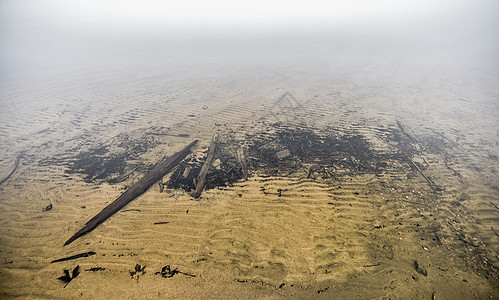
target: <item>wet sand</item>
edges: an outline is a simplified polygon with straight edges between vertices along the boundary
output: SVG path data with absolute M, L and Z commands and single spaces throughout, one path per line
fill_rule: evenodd
M 498 127 L 497 74 L 484 68 L 478 70 L 467 66 L 441 68 L 437 63 L 413 67 L 388 69 L 381 65 L 339 61 L 328 67 L 319 67 L 317 60 L 301 57 L 295 65 L 236 67 L 173 73 L 109 75 L 113 80 L 89 80 L 89 74 L 78 74 L 68 79 L 36 79 L 23 85 L 5 83 L 1 101 L 6 104 L 0 125 L 0 179 L 9 173 L 20 154 L 19 168 L 0 187 L 0 295 L 4 298 L 191 298 L 321 298 L 438 299 L 497 298 L 499 256 Z M 204 158 L 213 133 L 220 132 L 222 142 L 246 145 L 283 127 L 304 129 L 325 136 L 362 136 L 379 153 L 399 155 L 399 159 L 387 159 L 378 171 L 347 172 L 338 164 L 334 178 L 310 177 L 306 169 L 270 176 L 262 171 L 251 169 L 249 178 L 229 186 L 206 190 L 197 201 L 186 193 L 158 189 L 157 184 L 87 235 L 64 247 L 64 242 L 164 156 L 176 152 L 195 139 L 201 140 L 193 154 Z M 105 158 L 116 157 L 116 173 L 101 176 L 67 171 L 74 166 L 76 156 L 87 153 L 89 162 L 107 163 Z M 66 286 L 56 278 L 79 264 L 81 274 Z M 97 252 L 92 256 L 56 263 L 50 261 L 88 251 Z M 299 105 L 287 102 L 276 108 L 275 102 L 287 91 L 298 100 Z M 182 272 L 168 279 L 159 274 L 166 264 Z M 138 279 L 130 274 L 137 263 L 147 267 Z M 415 267 L 415 260 L 426 269 L 426 275 Z M 404 150 L 411 159 L 401 159 Z

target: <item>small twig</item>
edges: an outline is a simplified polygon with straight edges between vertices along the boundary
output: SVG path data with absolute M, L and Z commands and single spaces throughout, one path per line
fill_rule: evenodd
M 379 266 L 382 264 L 378 262 L 379 263 L 373 264 L 364 265 L 363 267 L 372 267 Z
M 407 132 L 401 123 L 397 120 L 396 122 L 402 133 L 408 137 L 411 141 L 413 144 L 417 144 L 416 140 L 408 133 Z
M 2 184 L 10 178 L 14 173 L 18 167 L 21 157 L 21 155 L 20 155 L 16 158 L 13 169 L 11 171 L 5 178 L 0 181 L 0 185 Z
M 92 251 L 88 252 L 82 253 L 67 257 L 59 259 L 57 259 L 50 262 L 53 263 L 65 261 L 72 260 L 85 257 L 88 257 L 96 254 L 95 252 Z
M 408 156 L 406 152 L 402 150 L 402 151 L 404 154 L 412 164 L 419 172 L 425 179 L 428 183 L 433 191 L 434 192 L 439 189 L 433 181 L 427 177 L 424 173 L 414 161 Z
M 153 135 L 171 136 L 177 137 L 188 138 L 191 136 L 188 134 L 180 134 L 164 133 L 147 132 L 146 133 L 146 134 Z
M 492 202 L 489 203 L 494 207 L 499 210 L 499 207 Z

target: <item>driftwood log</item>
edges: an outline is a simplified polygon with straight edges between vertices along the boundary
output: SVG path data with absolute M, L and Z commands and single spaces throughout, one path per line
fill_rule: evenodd
M 195 198 L 199 198 L 203 190 L 206 178 L 206 176 L 210 167 L 211 166 L 215 148 L 218 141 L 219 134 L 215 133 L 210 144 L 209 148 L 209 152 L 206 160 L 204 164 L 201 169 L 196 181 L 196 187 L 194 193 L 191 195 Z
M 197 139 L 183 149 L 169 157 L 162 160 L 143 177 L 133 185 L 119 197 L 86 223 L 84 227 L 77 232 L 70 238 L 66 241 L 64 245 L 68 245 L 78 238 L 94 229 L 103 222 L 126 205 L 149 189 L 149 187 L 159 180 L 186 157 L 190 153 L 190 149 L 197 143 Z

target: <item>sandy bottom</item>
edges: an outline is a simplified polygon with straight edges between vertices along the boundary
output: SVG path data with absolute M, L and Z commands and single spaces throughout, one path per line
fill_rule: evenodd
M 119 86 L 103 86 L 93 90 L 72 87 L 71 93 L 60 89 L 47 93 L 13 90 L 3 95 L 11 104 L 0 127 L 1 144 L 0 178 L 7 176 L 20 154 L 20 164 L 11 177 L 0 186 L 0 297 L 68 299 L 181 298 L 198 299 L 227 298 L 444 299 L 499 299 L 499 229 L 498 124 L 497 89 L 481 94 L 479 83 L 466 90 L 437 81 L 425 82 L 423 71 L 419 82 L 412 86 L 413 78 L 398 78 L 400 86 L 359 86 L 361 80 L 329 80 L 309 74 L 296 78 L 281 78 L 275 74 L 242 79 L 197 77 L 196 85 L 189 79 L 147 78 L 148 86 L 139 88 L 126 82 Z M 294 127 L 304 127 L 323 134 L 347 135 L 353 132 L 363 136 L 372 148 L 385 153 L 401 153 L 400 143 L 387 139 L 387 132 L 399 131 L 398 120 L 413 139 L 411 158 L 438 187 L 437 192 L 410 162 L 389 161 L 383 171 L 351 173 L 333 178 L 311 177 L 299 170 L 292 174 L 269 176 L 253 169 L 247 180 L 240 180 L 231 186 L 207 190 L 198 201 L 187 194 L 168 190 L 160 192 L 157 184 L 90 233 L 67 246 L 62 246 L 67 239 L 143 174 L 145 166 L 151 166 L 164 156 L 178 151 L 194 139 L 201 140 L 194 153 L 204 154 L 214 132 L 219 132 L 223 141 L 248 141 L 279 124 Z M 86 180 L 84 174 L 66 173 L 68 164 L 76 155 L 104 146 L 118 154 L 141 148 L 132 158 L 126 157 L 126 180 L 110 184 L 102 179 Z M 79 265 L 80 274 L 66 286 L 57 278 Z M 287 90 L 301 103 L 284 103 L 276 108 L 273 104 Z M 56 263 L 51 260 L 90 251 L 96 252 L 92 256 Z M 180 272 L 169 278 L 163 277 L 160 272 L 166 264 Z M 21 100 L 28 94 L 33 98 L 45 97 L 37 105 Z M 136 265 L 146 266 L 143 274 L 130 276 Z M 416 261 L 426 269 L 426 275 L 414 265 Z

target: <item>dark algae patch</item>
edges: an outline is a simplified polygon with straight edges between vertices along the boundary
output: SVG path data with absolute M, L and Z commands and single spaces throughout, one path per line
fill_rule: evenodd
M 132 173 L 136 172 L 144 174 L 151 166 L 145 164 L 140 160 L 140 156 L 159 144 L 158 139 L 151 135 L 138 135 L 123 133 L 116 136 L 102 144 L 82 145 L 50 158 L 43 159 L 40 163 L 42 165 L 61 165 L 66 168 L 65 172 L 68 174 L 78 174 L 82 176 L 84 181 L 88 183 L 95 182 L 106 182 L 112 184 L 120 183 L 128 179 Z

